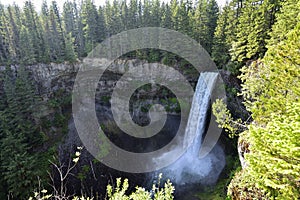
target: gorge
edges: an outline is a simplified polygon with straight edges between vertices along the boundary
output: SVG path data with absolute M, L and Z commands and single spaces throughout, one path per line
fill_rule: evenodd
M 198 110 L 191 112 L 189 126 L 193 127 L 189 130 L 198 134 L 193 144 L 183 156 L 174 164 L 162 170 L 165 178 L 170 178 L 175 185 L 189 185 L 193 184 L 208 185 L 212 185 L 216 183 L 221 172 L 225 164 L 225 157 L 223 149 L 218 144 L 208 156 L 202 159 L 197 159 L 202 139 L 204 136 L 208 118 L 211 117 L 206 114 L 211 104 L 210 99 L 210 90 L 213 90 L 217 73 L 203 73 L 197 82 L 197 75 L 188 77 L 188 79 L 192 85 L 196 85 L 196 93 L 192 107 L 197 107 Z M 50 101 L 58 92 L 59 96 L 55 98 L 63 98 L 71 93 L 75 77 L 81 64 L 68 65 L 70 64 L 41 64 L 27 67 L 36 88 L 42 98 L 43 102 Z M 111 139 L 117 141 L 121 146 L 127 144 L 127 146 L 136 145 L 134 142 L 125 137 L 118 138 L 121 133 L 112 122 L 112 114 L 110 110 L 109 95 L 112 93 L 115 83 L 128 68 L 147 64 L 139 60 L 118 60 L 110 67 L 108 72 L 99 80 L 96 96 L 96 108 L 98 120 L 107 128 L 103 128 L 112 135 Z M 153 86 L 150 90 L 146 88 L 141 89 L 137 91 L 133 98 L 136 102 L 133 106 L 133 113 L 135 113 L 135 122 L 142 124 L 147 123 L 148 117 L 146 111 L 141 111 L 141 107 L 146 107 L 151 104 L 158 98 L 168 107 L 168 119 L 163 131 L 158 139 L 162 144 L 152 143 L 142 143 L 141 150 L 145 149 L 145 145 L 155 145 L 150 148 L 156 148 L 167 143 L 173 138 L 178 128 L 180 112 L 176 111 L 177 104 L 171 100 L 175 97 L 166 91 L 163 95 L 161 92 L 161 88 L 157 86 Z M 69 191 L 79 191 L 82 184 L 86 187 L 96 187 L 103 191 L 108 180 L 121 176 L 129 177 L 133 182 L 140 185 L 149 186 L 148 182 L 154 175 L 150 173 L 144 175 L 124 174 L 107 168 L 103 165 L 95 163 L 92 156 L 85 150 L 82 153 L 79 165 L 76 169 L 77 173 L 82 174 L 82 168 L 87 165 L 89 169 L 80 181 L 76 178 L 70 178 L 71 183 L 68 187 Z M 67 134 L 63 134 L 58 145 L 60 160 L 64 163 L 68 163 L 70 159 L 75 153 L 76 147 L 83 146 L 77 134 L 72 118 L 68 120 L 68 130 Z M 42 113 L 46 117 L 51 116 L 54 110 L 45 105 Z M 11 66 L 12 71 L 17 74 L 18 70 L 18 66 Z M 47 137 L 51 138 L 47 143 L 52 140 L 51 137 L 55 137 L 49 132 Z M 67 113 L 71 111 L 66 108 Z M 49 129 L 56 129 L 54 126 Z M 49 147 L 50 144 L 44 147 Z

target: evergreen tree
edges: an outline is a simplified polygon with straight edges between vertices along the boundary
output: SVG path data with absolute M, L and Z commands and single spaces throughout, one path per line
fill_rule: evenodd
M 142 0 L 140 0 L 138 1 L 137 16 L 137 28 L 140 27 L 142 27 L 143 19 L 142 15 L 143 17 L 143 9 Z
M 172 0 L 170 4 L 171 12 L 172 28 L 172 29 L 177 30 L 178 30 L 178 22 L 179 10 L 178 1 L 176 0 Z
M 149 1 L 145 0 L 144 0 L 143 7 L 143 16 L 142 25 L 145 27 L 150 27 L 151 25 L 151 3 Z
M 9 53 L 8 38 L 8 34 L 9 34 L 6 27 L 6 19 L 4 6 L 0 3 L 0 62 L 1 64 L 5 64 L 8 63 L 9 59 Z
M 207 40 L 207 47 L 206 49 L 210 54 L 212 51 L 213 42 L 215 30 L 217 26 L 217 21 L 219 12 L 219 8 L 216 1 L 215 0 L 211 0 L 208 2 L 207 9 L 207 16 L 208 20 L 207 25 L 207 31 L 208 36 Z
M 270 40 L 270 44 L 264 58 L 253 63 L 249 66 L 242 68 L 242 74 L 240 77 L 243 82 L 243 87 L 242 92 L 247 110 L 252 113 L 253 122 L 248 126 L 248 130 L 242 134 L 240 140 L 249 145 L 244 157 L 248 166 L 238 174 L 236 174 L 229 187 L 229 194 L 239 199 L 247 198 L 256 199 L 298 199 L 300 196 L 299 173 L 300 175 L 300 156 L 299 152 L 300 146 L 300 136 L 299 132 L 300 124 L 299 112 L 300 104 L 300 54 L 299 50 L 300 44 L 300 21 L 294 22 L 294 26 L 290 26 L 283 35 L 276 35 L 279 31 L 280 26 L 288 23 L 290 14 L 293 13 L 294 16 L 299 16 L 300 8 L 299 1 L 289 0 L 283 4 L 282 12 L 277 16 L 278 20 L 275 24 L 272 35 L 276 36 Z M 276 39 L 282 37 L 278 43 L 273 43 Z
M 194 37 L 210 54 L 212 50 L 212 49 L 214 33 L 217 25 L 218 8 L 217 4 L 215 0 L 200 0 L 197 5 L 193 21 L 194 21 L 193 31 L 194 33 Z
M 187 3 L 182 0 L 181 1 L 178 7 L 177 8 L 177 23 L 176 21 L 177 26 L 177 30 L 185 34 L 189 34 L 191 32 L 190 23 L 189 12 L 191 11 L 188 8 Z
M 20 40 L 19 35 L 20 33 L 19 28 L 21 23 L 20 18 L 20 11 L 18 7 L 19 6 L 14 5 L 14 8 L 13 6 L 9 6 L 7 7 L 8 23 L 8 29 L 10 33 L 9 36 L 9 46 L 10 46 L 9 50 L 11 58 L 13 63 L 17 63 L 19 61 L 20 57 Z
M 52 1 L 49 12 L 50 28 L 50 34 L 51 32 L 50 41 L 51 41 L 50 46 L 50 54 L 53 61 L 62 62 L 65 57 L 65 39 L 63 30 L 62 25 L 61 17 L 58 8 L 57 3 L 56 1 Z
M 215 63 L 217 64 L 218 68 L 222 68 L 227 64 L 230 59 L 229 51 L 230 47 L 230 42 L 228 42 L 227 35 L 228 31 L 227 30 L 230 24 L 229 19 L 230 8 L 228 4 L 226 5 L 225 5 L 222 12 L 219 16 L 217 23 L 216 31 L 215 31 L 213 44 L 212 51 L 212 57 Z
M 151 17 L 151 26 L 154 27 L 159 27 L 161 22 L 161 7 L 160 2 L 159 0 L 155 0 L 152 2 L 151 11 L 150 9 Z
M 75 50 L 78 56 L 79 57 L 83 57 L 87 55 L 85 52 L 85 41 L 84 32 L 83 28 L 84 28 L 82 21 L 82 17 L 80 13 L 80 9 L 74 0 L 73 4 L 74 6 L 75 22 L 76 27 L 74 31 L 73 29 L 75 36 L 75 41 L 76 47 L 75 45 Z
M 66 34 L 72 33 L 72 37 L 75 37 L 74 30 L 76 30 L 75 20 L 74 5 L 72 2 L 68 2 L 68 1 L 64 3 L 63 8 L 62 20 L 64 25 L 64 30 Z
M 274 22 L 274 17 L 279 5 L 277 0 L 269 0 L 263 1 L 251 0 L 247 0 L 244 4 L 241 15 L 238 19 L 239 19 L 239 24 L 237 30 L 238 34 L 235 42 L 233 43 L 231 51 L 232 59 L 237 61 L 242 62 L 253 59 L 262 58 L 266 50 L 265 46 L 266 42 L 269 38 L 269 34 L 272 26 Z
M 99 40 L 100 42 L 99 35 L 99 30 L 100 30 L 98 26 L 98 13 L 96 7 L 91 0 L 87 0 L 83 2 L 81 14 L 81 18 L 83 27 L 85 42 L 85 49 L 86 53 L 90 52 L 96 45 Z
M 138 22 L 138 20 L 140 16 L 138 13 L 138 6 L 137 0 L 130 0 L 129 5 L 128 16 L 127 21 L 128 19 L 128 29 L 131 29 L 139 27 Z M 141 3 L 139 6 L 142 6 Z M 140 12 L 142 12 L 141 9 Z
M 170 8 L 168 4 L 164 4 L 163 2 L 162 7 L 162 12 L 161 27 L 167 28 L 170 29 L 172 28 L 172 23 L 171 14 L 172 16 Z
M 67 34 L 65 39 L 66 43 L 66 48 L 65 46 L 66 51 L 65 55 L 66 55 L 65 59 L 70 62 L 73 63 L 77 61 L 77 57 L 74 49 L 74 40 L 72 36 L 72 33 L 68 33 L 70 34 Z
M 42 61 L 46 63 L 48 63 L 54 60 L 51 60 L 50 49 L 51 39 L 50 24 L 49 11 L 48 6 L 46 1 L 44 0 L 42 5 L 40 19 L 42 26 L 42 35 L 44 42 L 44 49 L 45 49 Z
M 112 10 L 111 6 L 112 7 L 109 1 L 106 1 L 104 9 L 105 13 L 104 14 L 105 18 L 105 22 L 107 29 L 107 37 L 111 36 L 112 34 Z
M 116 34 L 122 32 L 124 30 L 122 26 L 122 24 L 121 9 L 120 4 L 118 0 L 114 0 L 113 3 L 112 8 L 111 6 L 112 16 L 111 14 L 112 19 L 110 20 L 112 20 L 111 29 L 113 34 Z
M 28 29 L 24 26 L 22 24 L 20 34 L 20 48 L 20 62 L 23 64 L 31 64 L 36 62 L 35 52 L 33 44 L 31 40 L 30 33 Z
M 42 140 L 35 125 L 34 116 L 34 109 L 37 104 L 36 103 L 35 96 L 27 74 L 22 68 L 20 69 L 17 77 L 14 76 L 11 70 L 7 67 L 4 83 L 5 100 L 4 98 L 6 107 L 0 110 L 0 133 L 1 137 L 0 142 L 1 150 L 1 172 L 8 188 L 9 194 L 16 198 L 21 199 L 28 197 L 37 182 L 37 176 L 41 174 L 37 165 L 37 156 L 32 152 L 32 148 L 38 144 Z
M 121 2 L 121 18 L 122 30 L 128 30 L 129 25 L 129 21 L 128 19 L 129 15 L 129 11 L 126 0 L 125 0 Z
M 106 40 L 107 33 L 107 29 L 105 24 L 105 20 L 104 11 L 103 7 L 99 7 L 98 12 L 98 27 L 99 31 L 98 42 L 102 42 L 105 38 Z M 126 29 L 128 26 L 128 21 L 127 23 L 123 22 L 123 24 L 126 24 Z
M 300 126 L 299 110 L 300 106 L 299 96 L 300 98 L 300 73 L 299 69 L 300 61 L 299 47 L 300 35 L 300 23 L 297 23 L 296 27 L 287 33 L 287 39 L 274 46 L 270 47 L 262 62 L 253 64 L 250 68 L 244 68 L 242 79 L 244 81 L 243 92 L 246 102 L 247 109 L 252 112 L 252 116 L 255 122 L 250 125 L 248 131 L 244 133 L 243 139 L 251 144 L 249 148 L 249 153 L 245 154 L 245 158 L 248 163 L 247 169 L 241 173 L 242 179 L 240 182 L 233 181 L 230 190 L 237 185 L 240 190 L 254 186 L 264 191 L 264 198 L 289 199 L 296 199 L 300 197 L 299 175 L 300 171 L 300 157 L 299 153 L 300 143 L 300 136 L 298 133 Z M 262 192 L 251 194 L 252 198 L 259 198 Z
M 298 4 L 299 6 L 299 0 L 294 1 L 288 0 L 284 1 L 280 1 L 280 5 L 283 7 L 276 13 L 277 19 L 276 17 L 276 22 L 272 27 L 272 31 L 270 34 L 271 37 L 269 41 L 268 40 L 268 45 L 275 45 L 282 41 L 286 39 L 286 33 L 293 28 L 294 28 L 299 20 L 299 9 Z M 276 12 L 277 7 L 272 7 L 272 13 Z M 274 16 L 269 20 L 273 20 L 271 22 L 275 21 Z
M 26 1 L 24 6 L 23 9 L 23 24 L 27 29 L 29 31 L 29 38 L 28 42 L 30 42 L 33 47 L 34 51 L 34 59 L 31 59 L 32 63 L 25 63 L 28 64 L 32 64 L 39 61 L 42 61 L 45 51 L 44 47 L 45 47 L 43 38 L 41 32 L 42 28 L 38 19 L 37 13 L 35 10 L 34 6 L 31 1 Z

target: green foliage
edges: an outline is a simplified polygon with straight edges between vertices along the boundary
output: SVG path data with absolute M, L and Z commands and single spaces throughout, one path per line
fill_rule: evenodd
M 106 2 L 106 4 L 97 8 L 95 4 L 92 0 L 84 0 L 78 6 L 76 2 L 65 2 L 61 11 L 58 7 L 57 1 L 52 1 L 49 6 L 46 1 L 43 2 L 40 15 L 35 10 L 33 2 L 28 1 L 22 9 L 16 6 L 0 7 L 1 12 L 0 19 L 0 64 L 16 64 L 20 63 L 27 65 L 38 63 L 61 62 L 68 61 L 72 63 L 76 62 L 80 58 L 84 57 L 95 47 L 106 38 L 110 36 L 132 28 L 147 27 L 164 27 L 179 31 L 192 37 L 202 44 L 207 51 L 211 53 L 219 9 L 215 0 L 202 0 L 196 4 L 190 1 L 179 1 L 174 0 L 169 3 L 162 3 L 158 0 L 148 1 L 143 1 L 131 0 L 130 2 L 120 1 Z M 163 59 L 163 63 L 172 63 L 173 56 L 166 54 L 162 55 L 159 51 L 151 49 L 146 51 L 140 50 L 135 54 L 139 58 L 148 60 L 154 63 Z
M 220 176 L 220 177 L 216 185 L 206 188 L 204 188 L 204 190 L 200 192 L 198 192 L 196 196 L 201 200 L 225 200 L 223 199 L 229 200 L 231 199 L 229 195 L 227 193 L 227 187 L 230 183 L 235 174 L 241 170 L 240 162 L 237 156 L 233 156 L 229 155 L 227 156 L 226 157 L 226 164 L 225 168 Z
M 209 52 L 207 53 L 211 53 L 212 49 L 214 33 L 217 26 L 217 22 L 219 9 L 217 4 L 215 0 L 200 0 L 198 3 L 192 20 L 193 28 L 194 35 L 192 36 Z
M 245 158 L 249 163 L 249 168 L 247 172 L 257 181 L 256 183 L 258 187 L 264 189 L 262 190 L 270 191 L 272 196 L 276 196 L 277 199 L 293 199 L 296 197 L 300 197 L 300 186 L 299 182 L 300 166 L 300 119 L 300 102 L 297 102 L 285 105 L 288 114 L 284 115 L 272 114 L 272 120 L 264 127 L 258 127 L 253 125 L 249 127 L 249 140 L 251 144 L 250 149 L 251 153 L 247 154 Z
M 88 173 L 90 170 L 90 166 L 89 165 L 85 165 L 83 166 L 82 167 L 82 168 L 80 172 L 79 172 L 77 176 L 79 180 L 83 181 L 86 177 Z
M 129 187 L 128 179 L 124 179 L 123 184 L 121 178 L 118 178 L 116 188 L 114 188 L 110 185 L 107 186 L 107 192 L 109 200 L 152 200 L 150 199 L 157 200 L 170 200 L 174 199 L 173 195 L 174 191 L 174 188 L 169 180 L 165 183 L 163 188 L 160 188 L 154 185 L 153 184 L 152 192 L 147 191 L 143 188 L 139 187 L 136 187 L 136 191 L 132 193 L 129 195 L 126 194 Z M 159 180 L 161 179 L 161 175 L 160 174 L 160 178 Z
M 54 126 L 58 127 L 62 127 L 66 124 L 66 120 L 65 116 L 59 113 L 55 113 L 53 123 Z
M 244 124 L 242 124 L 242 120 L 240 119 L 238 119 L 234 120 L 230 112 L 227 108 L 226 104 L 222 101 L 224 100 L 217 99 L 212 106 L 212 109 L 213 113 L 216 117 L 216 121 L 219 125 L 220 128 L 224 128 L 226 132 L 228 132 L 230 137 L 234 137 L 235 136 L 239 133 L 245 128 L 246 128 Z
M 280 9 L 281 3 L 277 0 L 267 0 L 263 1 L 251 0 L 234 0 L 224 6 L 224 7 L 218 20 L 214 38 L 212 52 L 212 57 L 219 68 L 227 69 L 235 75 L 239 74 L 239 69 L 249 61 L 263 57 L 267 49 L 266 45 L 270 37 L 271 28 L 275 21 L 276 14 Z
M 272 28 L 272 32 L 270 34 L 271 37 L 267 44 L 270 46 L 275 45 L 280 42 L 287 39 L 287 37 L 286 33 L 295 27 L 299 20 L 299 13 L 300 1 L 298 0 L 287 0 L 283 1 L 279 1 L 282 7 L 278 13 L 276 15 L 276 22 L 273 26 Z
M 139 2 L 135 0 L 108 3 L 97 9 L 92 0 L 84 0 L 79 6 L 74 2 L 66 2 L 61 13 L 54 0 L 49 7 L 44 2 L 40 15 L 36 12 L 33 3 L 28 0 L 22 9 L 15 5 L 5 7 L 0 4 L 0 64 L 7 65 L 18 63 L 25 65 L 41 62 L 75 62 L 80 58 L 87 55 L 92 48 L 109 36 L 128 29 L 146 26 L 161 26 L 179 31 L 191 36 L 203 45 L 217 63 L 219 68 L 227 69 L 235 75 L 242 73 L 243 88 L 242 92 L 247 110 L 252 113 L 253 122 L 243 134 L 243 140 L 250 144 L 245 157 L 248 167 L 237 174 L 229 186 L 229 194 L 234 198 L 267 199 L 299 199 L 299 162 L 299 120 L 300 76 L 299 72 L 300 58 L 299 51 L 300 47 L 299 0 L 267 0 L 263 1 L 251 0 L 233 0 L 225 6 L 217 21 L 218 8 L 215 0 L 201 0 L 195 5 L 188 1 L 173 0 L 169 3 L 160 4 L 159 0 Z M 36 148 L 43 139 L 39 126 L 35 123 L 39 120 L 36 113 L 39 101 L 28 78 L 28 74 L 21 68 L 15 78 L 12 71 L 7 70 L 1 79 L 4 84 L 4 92 L 0 96 L 0 136 L 1 158 L 0 171 L 1 191 L 6 191 L 18 198 L 24 197 L 36 183 L 36 178 L 45 165 L 34 152 Z M 128 54 L 128 58 L 133 56 L 153 62 L 161 61 L 165 64 L 173 64 L 179 60 L 181 70 L 188 72 L 185 61 L 167 52 L 147 49 Z M 236 133 L 246 128 L 240 120 L 234 120 L 224 104 L 218 100 L 213 106 L 213 111 L 221 127 L 232 133 Z M 61 126 L 65 132 L 67 118 L 62 110 L 70 104 L 70 95 L 63 98 L 55 98 L 49 102 L 49 106 L 57 110 L 52 123 L 44 122 L 47 129 L 52 125 Z M 118 190 L 110 189 L 110 195 L 126 199 L 152 198 L 146 190 L 139 187 L 134 195 L 127 196 L 128 183 L 119 181 L 117 185 Z M 161 199 L 171 198 L 173 188 L 169 185 L 161 190 L 157 189 L 154 198 Z M 169 99 L 164 102 L 168 111 L 178 111 L 178 102 L 173 99 Z M 105 156 L 109 148 L 108 144 L 102 144 L 99 156 Z M 117 133 L 116 127 L 107 125 L 106 129 Z M 168 91 L 162 90 L 162 95 L 168 95 Z M 45 192 L 42 198 L 49 198 Z M 58 91 L 60 97 L 65 95 Z M 240 72 L 241 66 L 246 65 Z M 82 180 L 85 174 L 81 174 Z
M 4 183 L 0 183 L 4 185 L 8 196 L 12 196 L 21 199 L 29 195 L 30 188 L 33 188 L 37 183 L 37 176 L 43 176 L 42 168 L 38 167 L 43 161 L 38 159 L 37 153 L 33 152 L 33 148 L 37 146 L 42 140 L 42 135 L 39 133 L 37 124 L 35 122 L 35 109 L 39 102 L 35 94 L 27 73 L 24 68 L 20 68 L 16 77 L 14 78 L 9 68 L 5 72 L 6 76 L 4 80 L 4 98 L 2 99 L 5 106 L 0 111 L 0 133 L 1 137 L 0 141 L 1 153 L 1 161 L 0 170 Z
M 231 75 L 238 76 L 240 74 L 240 70 L 243 65 L 243 64 L 237 61 L 229 61 L 226 66 L 225 69 L 231 72 L 233 74 Z
M 116 187 L 114 188 L 110 185 L 107 186 L 107 194 L 108 200 L 153 200 L 172 200 L 174 199 L 173 195 L 174 191 L 174 188 L 169 180 L 163 185 L 165 186 L 161 188 L 154 186 L 153 185 L 153 189 L 154 193 L 147 191 L 145 188 L 137 187 L 135 192 L 133 192 L 129 195 L 126 194 L 129 187 L 128 179 L 126 179 L 122 182 L 121 178 L 118 178 L 116 182 Z M 30 200 L 46 200 L 56 196 L 53 194 L 49 194 L 48 190 L 43 189 L 33 193 L 35 194 L 28 199 Z M 79 197 L 75 196 L 71 199 L 76 200 L 92 200 L 95 198 L 91 197 L 87 197 L 83 196 Z M 60 196 L 59 198 L 63 199 L 67 198 L 67 196 Z
M 143 188 L 137 186 L 135 192 L 133 192 L 129 195 L 127 195 L 129 186 L 128 179 L 124 179 L 123 184 L 121 178 L 117 179 L 115 189 L 112 185 L 107 185 L 107 196 L 109 200 L 168 200 L 172 200 L 174 199 L 173 195 L 175 188 L 169 180 L 164 184 L 164 187 L 160 188 L 160 183 L 162 176 L 160 173 L 159 177 L 158 184 L 153 186 L 151 192 L 147 191 Z M 78 163 L 81 155 L 82 147 L 77 147 L 77 150 L 72 160 L 74 164 L 69 164 L 68 168 L 67 168 L 66 172 L 63 171 L 61 166 L 50 161 L 53 166 L 57 171 L 60 177 L 60 180 L 62 185 L 58 188 L 55 187 L 55 185 L 52 185 L 54 191 L 48 191 L 40 187 L 33 193 L 34 195 L 29 197 L 29 200 L 45 200 L 54 198 L 55 199 L 69 199 L 72 197 L 73 200 L 91 200 L 95 197 L 87 197 L 83 196 L 79 197 L 73 195 L 69 196 L 64 192 L 65 181 L 68 176 L 70 176 L 72 171 Z M 84 170 L 77 175 L 82 181 L 85 177 L 85 174 L 90 170 L 89 166 L 85 165 L 82 170 Z
M 299 70 L 300 58 L 298 48 L 299 50 L 299 41 L 300 37 L 299 32 L 299 22 L 294 30 L 290 31 L 287 35 L 289 39 L 269 48 L 267 54 L 262 62 L 259 61 L 254 63 L 249 67 L 245 67 L 242 69 L 243 75 L 240 77 L 243 82 L 243 88 L 242 92 L 245 99 L 245 104 L 248 110 L 252 112 L 252 115 L 258 123 L 266 124 L 274 113 L 280 115 L 284 115 L 288 114 L 285 108 L 288 103 L 296 101 L 299 101 L 299 85 L 300 81 Z
M 235 61 L 243 62 L 247 60 L 262 58 L 267 48 L 265 47 L 267 39 L 269 39 L 269 35 L 272 26 L 274 22 L 275 14 L 278 10 L 279 5 L 278 1 L 270 0 L 263 1 L 259 2 L 255 0 L 248 0 L 243 3 L 242 14 L 238 17 L 239 23 L 237 29 L 237 36 L 235 41 L 233 42 L 231 52 L 232 60 Z
M 230 18 L 229 20 L 231 10 L 229 6 L 230 5 L 225 5 L 217 21 L 217 24 L 214 37 L 212 49 L 212 57 L 218 68 L 223 68 L 226 63 L 230 60 L 229 50 L 230 48 L 230 44 L 227 40 L 227 38 L 229 34 L 225 34 L 229 32 L 230 24 Z
M 269 48 L 264 58 L 255 62 L 253 62 L 251 66 L 242 68 L 242 74 L 240 77 L 243 82 L 242 94 L 245 99 L 246 109 L 252 112 L 253 122 L 249 125 L 248 129 L 244 134 L 244 140 L 250 144 L 248 151 L 244 156 L 248 166 L 235 176 L 229 188 L 229 194 L 233 197 L 239 198 L 274 199 L 299 199 L 300 195 L 300 186 L 299 181 L 300 167 L 300 136 L 299 132 L 300 128 L 300 120 L 299 116 L 300 110 L 300 54 L 299 50 L 300 46 L 300 22 L 298 22 L 286 32 L 284 36 L 275 36 L 275 38 L 283 38 L 277 44 L 271 39 Z M 299 17 L 299 8 L 297 1 L 287 1 L 283 6 L 283 12 L 278 15 L 278 23 L 275 24 L 273 34 L 278 33 L 278 29 L 282 24 L 286 24 L 289 19 L 290 11 L 295 15 L 295 8 L 297 8 Z
M 101 96 L 101 101 L 102 101 L 107 104 L 108 103 L 110 102 L 111 97 L 109 96 Z
M 73 44 L 74 44 L 74 38 L 72 38 L 72 34 L 70 33 L 68 34 L 67 34 L 65 39 L 66 43 L 65 45 L 66 45 L 65 47 L 66 51 L 65 56 L 65 60 L 69 61 L 69 62 L 73 63 L 77 61 L 77 56 L 76 56 Z

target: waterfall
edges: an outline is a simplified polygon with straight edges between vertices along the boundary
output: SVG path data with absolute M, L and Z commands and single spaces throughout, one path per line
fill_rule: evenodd
M 183 145 L 188 145 L 192 138 L 194 138 L 187 150 L 178 160 L 169 166 L 162 170 L 163 175 L 179 185 L 195 183 L 210 184 L 214 184 L 217 180 L 221 172 L 225 165 L 225 156 L 222 148 L 217 144 L 212 151 L 208 155 L 203 158 L 199 159 L 199 151 L 201 147 L 203 133 L 205 135 L 207 112 L 210 105 L 210 95 L 215 85 L 219 73 L 209 72 L 204 73 L 201 73 L 196 87 L 188 120 L 183 141 Z M 168 152 L 160 158 L 155 160 L 164 159 L 169 154 Z

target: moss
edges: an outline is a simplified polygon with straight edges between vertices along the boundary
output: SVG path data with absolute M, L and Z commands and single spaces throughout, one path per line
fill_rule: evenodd
M 152 89 L 152 85 L 150 84 L 146 84 L 144 85 L 140 88 L 147 92 L 151 91 Z
M 218 182 L 218 183 L 215 187 L 207 189 L 203 192 L 197 194 L 196 197 L 200 198 L 198 199 L 201 200 L 219 200 L 230 199 L 230 197 L 227 197 L 226 192 L 226 187 L 227 179 L 223 179 Z
M 102 101 L 105 103 L 109 103 L 111 98 L 110 96 L 102 96 L 101 98 L 101 102 Z
M 229 184 L 230 184 L 232 179 L 235 175 L 237 173 L 241 170 L 241 168 L 239 160 L 237 156 L 228 155 L 227 157 L 226 155 L 226 165 L 221 175 L 221 177 L 215 186 L 213 187 L 206 188 L 203 192 L 200 192 L 195 195 L 197 197 L 201 200 L 222 200 L 226 199 L 227 200 L 231 199 L 231 197 L 227 195 L 227 188 Z

